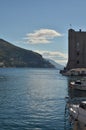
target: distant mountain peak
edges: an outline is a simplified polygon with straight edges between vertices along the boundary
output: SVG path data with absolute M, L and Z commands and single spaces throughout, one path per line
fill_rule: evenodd
M 64 66 L 58 63 L 53 60 L 49 59 L 47 59 L 50 63 L 54 65 L 56 69 L 60 69 L 59 70 L 64 68 Z

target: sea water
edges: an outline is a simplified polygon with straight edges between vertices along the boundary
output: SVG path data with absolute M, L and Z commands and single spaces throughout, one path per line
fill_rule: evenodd
M 22 68 L 1 68 L 0 71 L 0 130 L 68 130 L 72 129 L 67 127 L 69 126 L 66 126 L 65 113 L 65 106 L 66 104 L 65 97 L 68 96 L 68 77 L 62 76 L 57 69 L 42 69 Z

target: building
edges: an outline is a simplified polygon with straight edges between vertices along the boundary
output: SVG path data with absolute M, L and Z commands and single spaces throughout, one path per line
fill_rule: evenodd
M 86 32 L 82 31 L 81 32 L 81 28 L 79 31 L 72 30 L 74 29 L 69 29 L 68 32 L 68 61 L 67 66 L 63 69 L 65 70 L 61 70 L 60 73 L 67 75 L 72 75 L 72 70 L 74 75 L 75 74 L 76 75 L 76 71 L 78 74 L 77 75 L 86 75 Z M 80 71 L 77 71 L 78 69 Z
M 74 29 L 69 29 L 68 34 L 68 62 L 66 68 L 68 70 L 76 68 L 86 68 L 86 32 L 82 31 L 81 32 L 81 28 L 79 31 L 72 30 Z

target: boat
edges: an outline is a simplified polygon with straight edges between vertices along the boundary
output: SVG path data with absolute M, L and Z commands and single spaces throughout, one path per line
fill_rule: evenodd
M 86 79 L 81 79 L 83 80 L 78 80 L 70 82 L 70 87 L 74 89 L 81 90 L 85 90 L 86 92 Z
M 68 107 L 70 116 L 72 117 L 74 121 L 76 120 L 84 124 L 86 124 L 86 101 L 82 101 L 78 104 L 71 103 L 73 104 L 68 103 Z

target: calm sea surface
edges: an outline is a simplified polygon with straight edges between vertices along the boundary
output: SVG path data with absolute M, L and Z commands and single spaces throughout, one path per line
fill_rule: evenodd
M 40 69 L 16 68 L 3 68 L 5 69 L 0 69 L 0 130 L 66 130 L 65 113 L 65 106 L 66 102 L 64 97 L 68 95 L 68 77 L 63 76 L 59 74 L 59 71 L 54 69 Z

